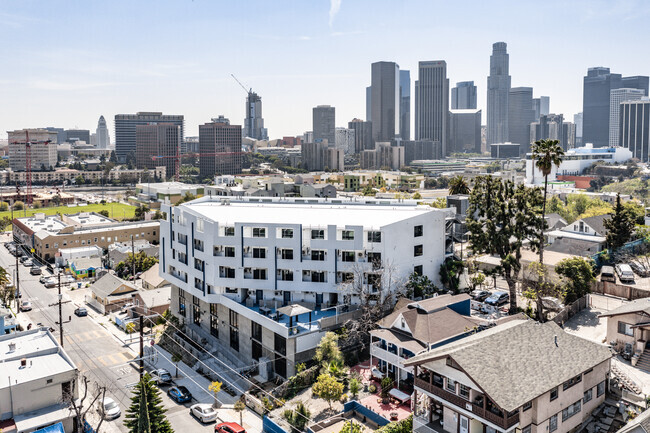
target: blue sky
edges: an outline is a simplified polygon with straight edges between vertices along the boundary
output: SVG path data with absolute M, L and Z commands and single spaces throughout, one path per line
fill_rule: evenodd
M 550 95 L 552 111 L 570 118 L 582 107 L 582 78 L 589 66 L 605 66 L 625 75 L 650 75 L 648 20 L 650 16 L 650 2 L 629 0 L 611 1 L 434 1 L 344 0 L 244 1 L 189 0 L 165 1 L 108 1 L 4 0 L 0 5 L 0 56 L 5 60 L 0 72 L 0 138 L 9 130 L 38 126 L 78 127 L 94 130 L 100 115 L 107 117 L 112 139 L 114 114 L 151 111 L 186 115 L 186 135 L 197 135 L 198 125 L 222 113 L 236 123 L 243 123 L 245 93 L 231 77 L 231 72 L 262 96 L 265 122 L 271 137 L 300 134 L 311 129 L 311 108 L 322 103 L 336 106 L 336 126 L 345 126 L 353 117 L 365 117 L 365 88 L 370 82 L 370 63 L 381 60 L 395 61 L 415 79 L 418 60 L 447 60 L 450 84 L 473 79 L 478 86 L 480 108 L 484 108 L 491 43 L 507 41 L 513 86 L 533 86 L 535 96 Z

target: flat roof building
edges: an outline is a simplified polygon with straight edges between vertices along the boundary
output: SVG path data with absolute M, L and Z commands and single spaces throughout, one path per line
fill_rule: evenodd
M 181 131 L 181 141 L 184 136 L 184 115 L 163 115 L 162 112 L 139 112 L 135 114 L 115 114 L 115 152 L 119 162 L 124 163 L 129 153 L 135 156 L 136 148 L 136 129 L 137 125 L 145 125 L 155 123 L 171 123 L 179 126 Z

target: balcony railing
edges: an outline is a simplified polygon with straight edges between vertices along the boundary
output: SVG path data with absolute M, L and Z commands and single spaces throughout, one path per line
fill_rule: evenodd
M 446 401 L 451 403 L 460 408 L 470 411 L 483 419 L 504 429 L 508 429 L 519 422 L 519 414 L 518 412 L 508 417 L 501 416 L 483 408 L 483 407 L 475 404 L 457 395 L 416 377 L 414 381 L 415 386 L 441 398 Z

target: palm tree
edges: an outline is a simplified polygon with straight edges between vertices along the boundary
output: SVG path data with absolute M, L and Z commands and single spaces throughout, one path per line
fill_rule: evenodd
M 466 180 L 463 176 L 459 175 L 452 178 L 449 182 L 449 195 L 465 195 L 470 193 L 470 189 Z
M 560 145 L 558 140 L 545 140 L 535 141 L 532 147 L 532 157 L 535 162 L 535 166 L 539 169 L 544 176 L 544 189 L 542 213 L 542 226 L 540 229 L 540 245 L 539 249 L 540 263 L 543 267 L 544 230 L 545 226 L 545 214 L 547 195 L 548 177 L 552 170 L 553 166 L 559 167 L 562 161 L 564 155 L 564 151 Z

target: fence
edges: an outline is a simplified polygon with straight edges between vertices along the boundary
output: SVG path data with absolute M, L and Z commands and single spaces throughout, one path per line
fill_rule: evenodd
M 577 313 L 585 308 L 588 304 L 587 300 L 587 296 L 583 296 L 571 304 L 567 306 L 556 315 L 552 320 L 560 326 L 562 326 L 573 316 Z
M 265 433 L 287 433 L 283 428 L 266 415 L 264 415 L 263 418 L 263 427 L 262 431 Z
M 650 291 L 631 286 L 616 284 L 618 283 L 595 281 L 597 282 L 592 283 L 591 292 L 601 294 L 613 296 L 629 300 L 633 300 L 650 297 Z

